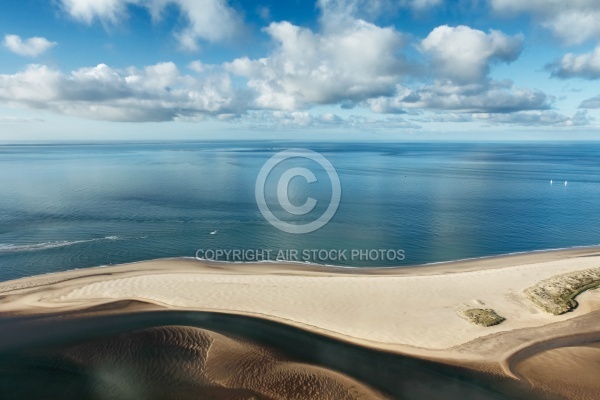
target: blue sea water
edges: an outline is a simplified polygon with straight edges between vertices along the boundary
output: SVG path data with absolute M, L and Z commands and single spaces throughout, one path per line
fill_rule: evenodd
M 244 142 L 94 143 L 82 144 L 0 145 L 0 281 L 42 273 L 168 257 L 194 257 L 198 249 L 266 249 L 270 250 L 357 249 L 403 250 L 405 259 L 356 260 L 329 260 L 313 257 L 312 262 L 360 266 L 403 266 L 526 251 L 600 244 L 600 145 L 591 143 L 348 143 Z M 274 153 L 289 148 L 306 148 L 323 154 L 338 171 L 343 195 L 337 212 L 329 223 L 315 232 L 301 235 L 287 234 L 270 225 L 259 211 L 255 197 L 255 183 L 261 167 Z M 309 184 L 302 178 L 295 178 L 288 189 L 292 204 L 300 205 L 310 196 L 318 200 L 315 214 L 323 211 L 332 190 L 322 170 L 316 183 Z M 276 200 L 275 180 L 266 185 L 267 199 Z M 284 217 L 275 204 L 274 214 Z M 318 170 L 318 164 L 306 166 Z

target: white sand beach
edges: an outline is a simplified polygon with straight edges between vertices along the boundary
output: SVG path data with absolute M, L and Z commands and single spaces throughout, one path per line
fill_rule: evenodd
M 370 347 L 446 359 L 477 360 L 495 356 L 499 362 L 506 357 L 506 351 L 515 351 L 510 345 L 485 351 L 480 347 L 469 349 L 469 343 L 490 335 L 551 326 L 580 317 L 600 309 L 600 290 L 591 290 L 578 297 L 580 304 L 574 311 L 558 316 L 543 311 L 524 295 L 524 290 L 547 278 L 574 271 L 580 271 L 600 266 L 599 249 L 577 249 L 474 260 L 411 268 L 373 269 L 340 269 L 298 265 L 272 264 L 214 264 L 187 259 L 166 259 L 124 265 L 77 270 L 0 283 L 0 312 L 8 314 L 30 314 L 53 313 L 79 309 L 121 300 L 138 300 L 169 309 L 210 311 L 253 316 L 280 322 L 318 333 Z M 460 316 L 461 312 L 470 308 L 492 309 L 506 320 L 498 325 L 489 327 L 476 326 Z

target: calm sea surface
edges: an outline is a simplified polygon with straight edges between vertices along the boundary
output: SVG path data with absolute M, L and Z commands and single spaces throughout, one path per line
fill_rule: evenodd
M 475 144 L 457 143 L 423 144 L 256 142 L 172 143 L 126 144 L 0 145 L 0 280 L 71 269 L 168 257 L 193 257 L 198 249 L 287 250 L 347 249 L 349 259 L 351 249 L 403 250 L 406 259 L 338 260 L 311 258 L 313 262 L 361 266 L 411 265 L 515 252 L 600 244 L 600 144 Z M 342 201 L 333 219 L 318 231 L 301 235 L 285 233 L 271 226 L 260 213 L 255 198 L 255 183 L 261 167 L 276 152 L 289 148 L 306 148 L 323 154 L 338 171 L 342 189 Z M 325 211 L 332 187 L 318 164 L 292 159 L 274 169 L 264 191 L 275 215 L 283 219 L 285 212 L 276 205 L 278 175 L 292 167 L 313 169 L 318 181 L 310 184 L 303 178 L 294 178 L 289 185 L 290 203 L 300 206 L 310 197 L 318 201 L 312 214 L 287 222 L 300 223 Z

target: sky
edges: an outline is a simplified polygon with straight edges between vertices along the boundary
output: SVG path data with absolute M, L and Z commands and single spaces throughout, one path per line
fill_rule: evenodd
M 600 23 L 600 0 L 257 0 L 7 0 L 0 3 L 0 141 L 103 140 L 213 140 L 246 139 L 347 140 L 600 140 Z

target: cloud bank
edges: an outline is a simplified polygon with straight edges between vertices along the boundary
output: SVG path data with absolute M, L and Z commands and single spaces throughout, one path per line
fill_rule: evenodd
M 238 99 L 241 94 L 234 89 L 228 75 L 216 74 L 202 80 L 182 74 L 173 63 L 162 63 L 141 69 L 131 68 L 119 71 L 102 64 L 92 68 L 83 68 L 66 74 L 42 65 L 31 65 L 21 72 L 11 75 L 0 75 L 0 100 L 11 105 L 17 105 L 37 109 L 47 109 L 58 113 L 86 118 L 113 121 L 142 122 L 157 122 L 224 114 L 236 112 Z
M 409 13 L 444 5 L 442 0 L 317 0 L 320 17 L 315 27 L 302 27 L 287 21 L 272 22 L 261 30 L 270 42 L 269 51 L 262 57 L 240 57 L 218 64 L 206 64 L 199 60 L 187 62 L 187 73 L 182 72 L 172 61 L 142 67 L 114 68 L 105 64 L 65 71 L 43 65 L 33 64 L 16 73 L 0 75 L 0 102 L 8 105 L 48 110 L 61 114 L 99 120 L 136 122 L 197 121 L 208 117 L 259 126 L 261 118 L 267 126 L 371 129 L 420 129 L 414 122 L 478 122 L 488 124 L 519 124 L 529 126 L 576 126 L 588 124 L 591 120 L 584 111 L 570 117 L 551 110 L 556 98 L 538 89 L 519 87 L 509 80 L 492 79 L 491 72 L 496 64 L 511 64 L 521 56 L 524 46 L 523 34 L 509 35 L 497 30 L 482 31 L 468 26 L 437 26 L 419 38 L 408 35 L 393 26 L 381 26 L 376 23 L 378 17 L 400 8 Z M 133 6 L 144 8 L 157 21 L 168 7 L 175 7 L 185 19 L 185 26 L 175 34 L 182 48 L 195 51 L 202 42 L 220 42 L 235 36 L 244 26 L 242 15 L 226 0 L 57 0 L 69 16 L 83 23 L 115 24 L 127 18 Z M 555 76 L 562 78 L 579 77 L 594 79 L 600 78 L 600 52 L 599 48 L 588 54 L 568 54 L 548 67 Z M 496 13 L 530 13 L 553 22 L 562 3 L 549 0 L 547 10 L 536 0 L 525 3 L 508 0 L 490 0 Z M 6 35 L 5 45 L 13 51 L 32 56 L 41 54 L 56 44 L 42 38 L 22 39 L 14 35 Z M 569 10 L 576 10 L 596 10 L 587 0 L 577 0 Z M 323 106 L 342 108 L 340 115 L 330 112 L 314 114 L 310 110 Z M 373 118 L 349 114 L 353 108 L 375 112 Z M 598 98 L 591 98 L 582 103 L 580 108 L 598 108 Z M 412 119 L 425 111 L 434 116 Z

